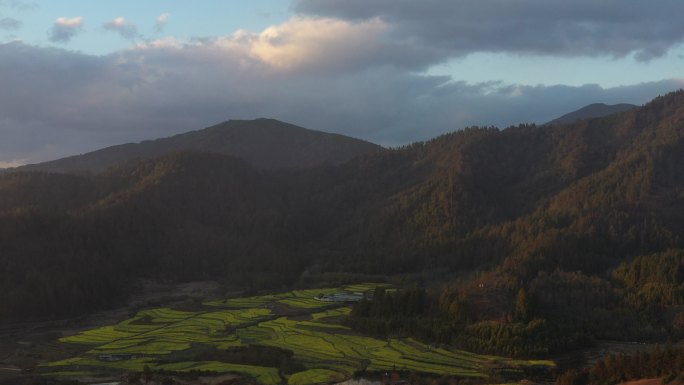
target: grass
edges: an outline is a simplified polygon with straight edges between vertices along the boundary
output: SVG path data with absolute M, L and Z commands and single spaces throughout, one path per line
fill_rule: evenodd
M 322 289 L 315 289 L 297 290 L 284 293 L 268 295 L 239 298 L 233 298 L 222 300 L 205 302 L 204 304 L 209 306 L 223 308 L 255 308 L 269 304 L 279 304 L 286 305 L 293 308 L 304 309 L 315 309 L 329 307 L 330 305 L 314 299 L 314 297 L 323 294 L 331 294 L 340 292 L 340 288 L 324 288 Z
M 183 362 L 159 365 L 154 368 L 159 369 L 163 369 L 169 371 L 179 372 L 200 371 L 220 373 L 235 373 L 249 376 L 254 378 L 262 384 L 280 384 L 280 377 L 276 368 L 258 366 L 234 364 L 210 361 L 208 362 Z
M 81 356 L 48 364 L 44 369 L 56 373 L 104 370 L 141 371 L 146 364 L 154 370 L 180 371 L 204 371 L 216 373 L 236 373 L 251 377 L 264 384 L 277 384 L 282 381 L 276 367 L 270 367 L 204 360 L 190 361 L 194 356 L 182 352 L 193 352 L 192 347 L 201 345 L 221 349 L 253 345 L 285 349 L 293 352 L 293 358 L 304 365 L 305 369 L 289 376 L 288 383 L 295 385 L 322 383 L 342 380 L 363 369 L 374 371 L 400 370 L 475 378 L 487 378 L 487 369 L 494 363 L 514 368 L 529 366 L 553 366 L 551 361 L 525 361 L 478 355 L 462 351 L 432 347 L 412 339 L 397 339 L 381 340 L 357 334 L 339 322 L 350 312 L 350 306 L 324 303 L 313 299 L 317 294 L 333 294 L 343 290 L 359 292 L 372 291 L 376 285 L 370 283 L 350 285 L 343 288 L 300 290 L 279 294 L 206 302 L 210 311 L 196 312 L 185 312 L 164 308 L 141 311 L 132 318 L 115 325 L 98 328 L 60 339 L 64 343 L 86 345 L 92 348 Z M 105 363 L 97 358 L 101 354 L 134 354 L 136 359 Z M 297 312 L 297 320 L 275 314 L 271 311 L 279 306 Z M 174 363 L 171 357 L 179 357 L 176 352 L 184 356 Z
M 134 336 L 134 333 L 116 330 L 115 326 L 107 326 L 100 328 L 91 330 L 72 336 L 60 338 L 60 342 L 64 342 L 78 344 L 86 344 L 99 345 L 120 339 Z
M 312 369 L 300 372 L 291 375 L 288 379 L 288 385 L 304 385 L 325 383 L 338 382 L 345 380 L 345 375 L 336 371 L 328 369 Z
M 78 357 L 60 361 L 53 362 L 46 365 L 49 368 L 58 368 L 58 372 L 64 372 L 63 367 L 70 367 L 76 370 L 84 370 L 93 371 L 98 368 L 109 369 L 115 369 L 127 371 L 141 371 L 146 364 L 151 366 L 156 362 L 155 359 L 147 357 L 115 362 L 106 362 L 98 360 L 95 357 L 87 356 Z
M 50 376 L 59 377 L 66 377 L 70 378 L 77 377 L 83 378 L 84 377 L 90 377 L 95 375 L 91 372 L 83 371 L 65 371 L 61 372 L 54 372 L 50 373 Z
M 371 292 L 377 287 L 389 288 L 393 285 L 388 284 L 376 283 L 361 283 L 359 284 L 355 284 L 344 286 L 343 289 L 349 292 L 358 292 L 360 293 Z

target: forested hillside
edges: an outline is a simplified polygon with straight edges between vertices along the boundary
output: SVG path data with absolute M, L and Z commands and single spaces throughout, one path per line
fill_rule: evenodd
M 682 332 L 682 263 L 684 224 L 684 91 L 657 98 L 645 106 L 607 117 L 542 127 L 524 125 L 503 129 L 474 127 L 401 148 L 366 155 L 343 164 L 292 170 L 259 170 L 238 159 L 219 154 L 184 152 L 123 164 L 91 177 L 19 172 L 0 175 L 0 319 L 59 316 L 106 307 L 125 299 L 139 277 L 173 280 L 216 279 L 241 288 L 283 287 L 297 282 L 303 274 L 344 272 L 392 275 L 434 270 L 454 280 L 440 293 L 427 293 L 433 303 L 425 306 L 424 319 L 448 319 L 450 331 L 421 335 L 455 341 L 474 350 L 497 351 L 497 347 L 480 345 L 492 333 L 516 334 L 545 329 L 551 337 L 510 353 L 533 354 L 583 343 L 587 338 L 635 336 L 656 339 Z M 583 326 L 586 333 L 561 342 L 553 337 Z M 389 322 L 383 332 L 411 329 Z M 527 304 L 526 314 L 520 315 L 520 303 Z
M 603 117 L 633 109 L 637 107 L 636 105 L 623 103 L 622 104 L 608 105 L 601 103 L 595 103 L 583 107 L 575 111 L 566 114 L 547 123 L 548 124 L 563 124 L 574 123 L 583 119 Z

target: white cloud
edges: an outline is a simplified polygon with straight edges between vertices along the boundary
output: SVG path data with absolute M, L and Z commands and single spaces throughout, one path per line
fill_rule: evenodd
M 82 31 L 84 22 L 83 17 L 80 16 L 72 18 L 61 17 L 56 20 L 50 32 L 49 39 L 50 41 L 60 43 L 66 43 L 68 42 Z
M 171 14 L 167 12 L 164 12 L 157 17 L 156 21 L 155 28 L 157 32 L 163 32 L 171 16 Z
M 126 39 L 132 40 L 140 37 L 137 27 L 135 24 L 127 20 L 123 17 L 118 17 L 113 20 L 103 24 L 103 29 L 116 32 Z
M 58 18 L 56 22 L 56 24 L 58 24 L 62 26 L 73 28 L 78 28 L 82 27 L 83 23 L 83 18 L 79 16 L 80 17 L 75 17 L 70 19 L 63 17 Z
M 270 27 L 249 40 L 251 54 L 276 69 L 289 70 L 300 68 L 308 69 L 314 66 L 327 69 L 344 66 L 350 62 L 358 60 L 364 56 L 372 55 L 377 45 L 377 40 L 386 30 L 386 26 L 379 20 L 372 20 L 356 23 L 333 19 L 311 19 L 297 18 L 280 25 Z
M 228 36 L 185 42 L 187 46 L 203 45 L 224 51 L 228 55 L 240 55 L 242 60 L 259 63 L 283 73 L 305 72 L 328 73 L 332 74 L 359 70 L 372 67 L 383 66 L 412 69 L 421 68 L 441 57 L 440 53 L 410 42 L 398 43 L 387 38 L 391 30 L 383 21 L 376 19 L 355 22 L 326 18 L 303 18 L 297 17 L 277 25 L 271 26 L 258 33 L 240 30 Z M 144 42 L 139 47 L 154 46 L 159 42 Z M 165 39 L 165 45 L 170 40 Z

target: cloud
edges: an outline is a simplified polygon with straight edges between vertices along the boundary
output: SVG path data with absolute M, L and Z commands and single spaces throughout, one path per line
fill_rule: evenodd
M 0 161 L 0 169 L 7 168 L 12 168 L 20 166 L 25 165 L 27 160 L 25 159 L 11 159 L 13 160 L 4 161 Z
M 245 42 L 249 45 L 250 53 L 255 57 L 275 68 L 283 70 L 291 70 L 295 69 L 308 70 L 317 68 L 329 70 L 346 67 L 350 64 L 366 61 L 369 56 L 375 56 L 374 51 L 377 46 L 377 39 L 387 28 L 380 20 L 371 20 L 358 23 L 354 23 L 333 19 L 308 19 L 296 18 L 280 25 L 270 27 L 260 33 L 247 37 Z
M 163 32 L 167 24 L 169 19 L 171 16 L 171 14 L 167 12 L 164 12 L 157 17 L 155 26 L 155 30 L 158 32 Z
M 578 0 L 574 1 L 554 0 L 456 0 L 452 1 L 432 0 L 415 1 L 410 0 L 296 0 L 291 8 L 301 15 L 316 17 L 328 17 L 351 21 L 379 19 L 393 28 L 393 37 L 398 41 L 413 40 L 428 47 L 441 50 L 448 57 L 462 56 L 477 52 L 506 52 L 510 53 L 570 56 L 605 56 L 622 57 L 633 55 L 640 60 L 647 60 L 664 55 L 672 47 L 684 42 L 684 25 L 679 18 L 684 11 L 684 3 L 679 0 L 661 0 L 656 4 L 639 0 Z
M 642 104 L 655 96 L 684 87 L 682 78 L 610 88 L 593 85 L 576 86 L 531 86 L 494 81 L 473 83 L 446 76 L 435 76 L 423 71 L 441 62 L 476 52 L 501 52 L 505 55 L 526 53 L 569 56 L 635 55 L 644 60 L 667 52 L 674 42 L 681 42 L 681 26 L 661 9 L 643 9 L 643 21 L 628 5 L 638 5 L 634 0 L 578 0 L 582 8 L 571 2 L 528 0 L 437 1 L 381 0 L 299 0 L 295 2 L 296 17 L 258 32 L 241 30 L 226 36 L 187 40 L 170 37 L 152 41 L 142 38 L 134 24 L 120 16 L 102 26 L 138 43 L 133 47 L 101 57 L 54 48 L 37 47 L 17 42 L 0 45 L 0 89 L 18 90 L 0 94 L 0 165 L 23 160 L 34 162 L 80 153 L 110 145 L 160 137 L 204 127 L 226 120 L 271 117 L 311 128 L 359 137 L 386 145 L 401 145 L 472 125 L 494 125 L 503 127 L 521 122 L 544 122 L 593 102 Z M 66 43 L 84 28 L 81 17 L 56 20 L 50 40 Z M 680 0 L 661 0 L 673 10 L 681 9 Z M 169 17 L 162 13 L 157 20 L 162 29 Z M 606 4 L 615 6 L 609 13 Z
M 83 17 L 79 17 L 69 18 L 61 17 L 56 20 L 50 32 L 49 39 L 50 41 L 58 43 L 66 43 L 68 42 L 83 30 Z
M 23 24 L 22 22 L 16 19 L 12 18 L 6 18 L 8 17 L 4 18 L 0 18 L 0 30 L 7 30 L 5 31 L 17 30 L 21 28 Z
M 431 48 L 408 42 L 399 42 L 386 38 L 390 28 L 381 19 L 372 19 L 360 21 L 350 21 L 328 18 L 306 18 L 296 17 L 281 24 L 269 27 L 259 33 L 255 33 L 242 30 L 229 36 L 213 39 L 216 44 L 243 52 L 253 59 L 279 71 L 290 73 L 295 72 L 340 73 L 381 66 L 387 66 L 412 70 L 424 68 L 440 59 L 443 55 Z
M 12 8 L 21 11 L 30 11 L 39 8 L 39 5 L 35 2 L 31 1 L 19 0 L 0 0 L 0 7 L 4 6 Z
M 252 51 L 260 42 L 255 36 L 238 34 L 221 39 L 185 42 L 169 39 L 144 44 L 106 56 L 93 56 L 55 48 L 42 48 L 19 43 L 0 44 L 0 89 L 22 90 L 18 92 L 0 94 L 0 161 L 8 162 L 20 159 L 35 162 L 88 151 L 110 145 L 160 137 L 204 127 L 229 119 L 274 118 L 311 128 L 359 137 L 386 145 L 398 145 L 420 140 L 475 124 L 505 126 L 522 122 L 544 122 L 587 104 L 595 102 L 616 103 L 620 102 L 643 103 L 655 96 L 684 86 L 684 80 L 670 80 L 613 88 L 588 85 L 579 87 L 561 86 L 525 86 L 498 82 L 468 83 L 447 77 L 418 74 L 393 66 L 366 67 L 342 72 L 291 71 L 286 73 L 277 65 Z
M 137 27 L 134 23 L 128 21 L 123 17 L 118 17 L 113 20 L 104 24 L 103 25 L 103 29 L 116 32 L 126 39 L 133 40 L 140 37 Z

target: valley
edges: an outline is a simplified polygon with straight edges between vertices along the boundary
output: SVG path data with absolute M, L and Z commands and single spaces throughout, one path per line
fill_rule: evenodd
M 299 290 L 278 294 L 224 299 L 196 303 L 194 311 L 161 308 L 141 310 L 133 317 L 117 323 L 87 330 L 59 338 L 59 344 L 66 349 L 80 348 L 81 352 L 72 357 L 40 364 L 32 371 L 33 375 L 95 381 L 118 381 L 124 373 L 152 371 L 159 376 L 190 374 L 212 377 L 229 373 L 254 379 L 263 384 L 304 384 L 338 382 L 357 374 L 377 379 L 385 372 L 398 372 L 406 376 L 412 373 L 435 376 L 451 376 L 464 379 L 523 378 L 531 372 L 551 372 L 556 365 L 550 361 L 538 360 L 530 361 L 469 353 L 444 346 L 432 346 L 410 338 L 398 337 L 382 340 L 356 333 L 341 322 L 351 309 L 348 303 L 332 303 L 313 298 L 317 296 L 344 293 L 371 293 L 378 284 L 357 284 L 336 288 Z
M 0 0 L 0 385 L 684 385 L 684 26 L 684 1 L 442 0 L 204 0 L 89 1 Z
M 565 380 L 580 372 L 576 385 L 595 384 L 593 377 L 616 383 L 614 359 L 604 354 L 625 351 L 620 366 L 640 368 L 629 376 L 668 374 L 679 369 L 677 343 L 684 338 L 684 246 L 682 213 L 684 90 L 659 97 L 641 107 L 607 116 L 545 126 L 473 127 L 399 148 L 381 150 L 361 144 L 368 152 L 341 163 L 321 161 L 301 168 L 266 168 L 231 155 L 184 146 L 235 134 L 233 123 L 135 148 L 153 152 L 94 173 L 11 170 L 0 174 L 0 271 L 1 375 L 11 379 L 31 368 L 28 379 L 116 379 L 123 373 L 152 376 L 221 374 L 264 383 L 337 382 L 363 372 L 374 378 L 392 368 L 402 375 L 428 376 L 415 383 L 446 375 L 484 384 L 529 378 L 550 383 L 556 374 L 538 376 L 533 362 L 557 358 Z M 623 348 L 633 341 L 644 347 L 665 345 L 669 341 L 677 348 L 667 353 Z M 360 282 L 387 282 L 387 290 L 348 286 Z M 337 303 L 334 299 L 356 300 L 356 291 L 374 294 L 354 305 Z M 667 368 L 639 364 L 648 356 L 669 364 Z M 286 124 L 266 120 L 268 126 L 310 135 Z M 569 357 L 579 352 L 587 352 L 579 361 Z M 170 142 L 182 150 L 165 152 Z M 601 341 L 615 341 L 603 350 Z M 216 282 L 192 286 L 192 281 Z M 97 152 L 83 159 L 100 159 Z

